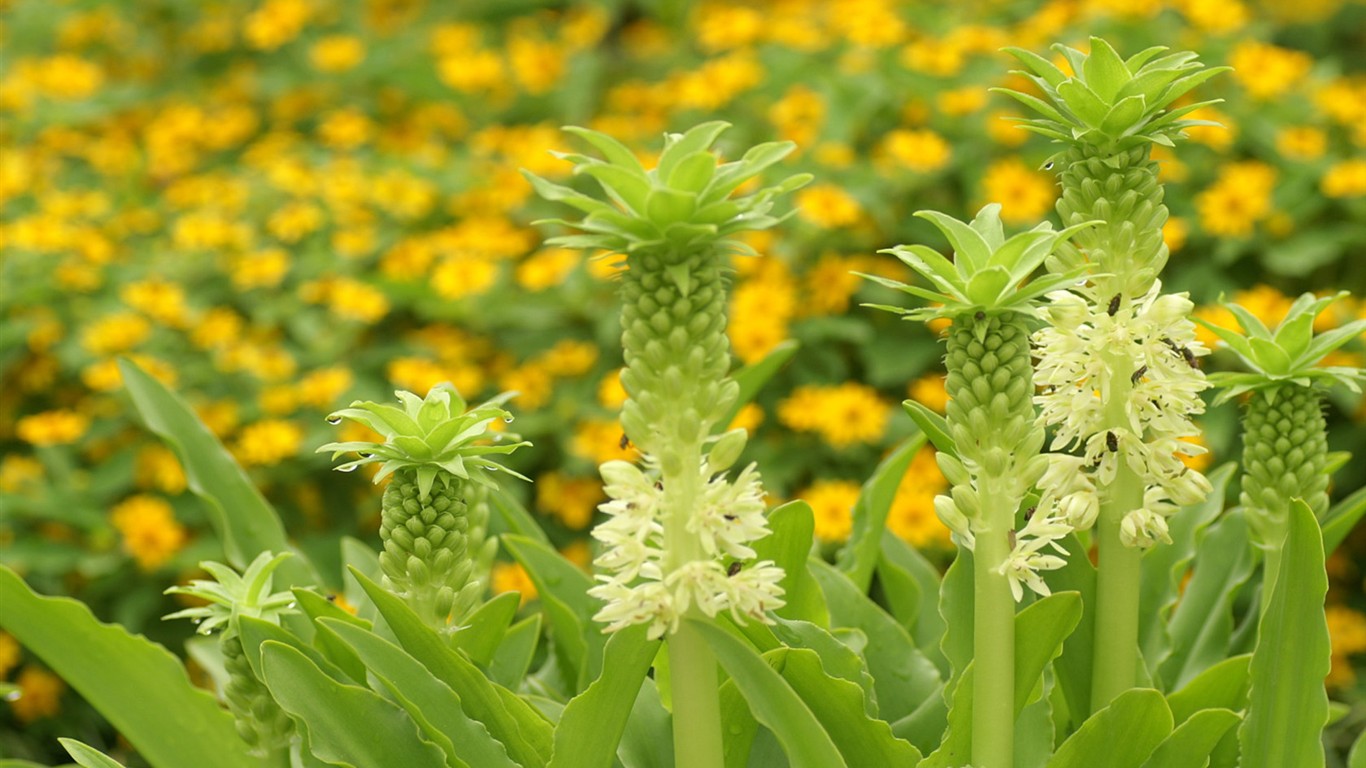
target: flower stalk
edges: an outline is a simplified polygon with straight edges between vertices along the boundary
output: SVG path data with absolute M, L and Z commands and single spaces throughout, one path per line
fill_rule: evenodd
M 1064 224 L 1098 223 L 1074 235 L 1074 247 L 1060 251 L 1049 269 L 1081 272 L 1083 284 L 1051 294 L 1046 316 L 1052 325 L 1035 334 L 1043 393 L 1038 397 L 1044 422 L 1058 428 L 1052 449 L 1081 449 L 1083 457 L 1054 455 L 1060 471 L 1048 473 L 1040 489 L 1080 529 L 1097 526 L 1098 571 L 1091 708 L 1098 711 L 1136 683 L 1138 664 L 1139 559 L 1142 549 L 1169 538 L 1165 519 L 1181 505 L 1196 502 L 1211 490 L 1206 478 L 1186 468 L 1177 455 L 1200 450 L 1179 440 L 1199 434 L 1189 417 L 1204 410 L 1197 393 L 1208 385 L 1191 361 L 1208 351 L 1196 344 L 1189 314 L 1194 305 L 1183 295 L 1162 295 L 1158 277 L 1169 256 L 1161 234 L 1167 215 L 1151 145 L 1171 146 L 1184 127 L 1202 124 L 1184 116 L 1212 101 L 1173 107 L 1175 101 L 1225 68 L 1202 68 L 1193 53 L 1164 54 L 1165 48 L 1155 46 L 1123 60 L 1105 40 L 1092 37 L 1089 53 L 1057 45 L 1070 73 L 1031 51 L 1009 49 L 1029 70 L 1022 73 L 1043 95 L 1001 89 L 1039 115 L 1022 126 L 1064 145 L 1050 164 L 1057 169 L 1063 192 L 1056 206 Z
M 731 197 L 737 187 L 792 152 L 791 142 L 758 145 L 734 162 L 720 164 L 711 147 L 728 125 L 714 121 L 666 138 L 657 168 L 646 170 L 626 147 L 601 133 L 569 128 L 606 156 L 561 155 L 575 164 L 574 174 L 595 177 L 611 202 L 605 202 L 527 173 L 541 196 L 565 202 L 587 215 L 575 222 L 556 220 L 583 233 L 550 239 L 550 244 L 600 250 L 626 257 L 621 286 L 625 401 L 620 419 L 626 436 L 642 453 L 640 465 L 615 460 L 600 467 L 610 500 L 601 507 L 610 517 L 592 532 L 607 548 L 594 562 L 601 571 L 590 594 L 606 602 L 596 617 L 612 632 L 633 624 L 648 624 L 650 637 L 665 637 L 671 674 L 675 759 L 678 764 L 706 768 L 723 764 L 717 664 L 707 643 L 683 618 L 709 619 L 726 610 L 737 620 L 768 621 L 767 612 L 782 606 L 781 570 L 770 561 L 758 561 L 749 543 L 768 534 L 760 477 L 751 464 L 730 481 L 725 476 L 746 445 L 743 429 L 710 437 L 739 396 L 738 384 L 728 376 L 731 364 L 726 333 L 725 256 L 748 249 L 729 237 L 739 231 L 769 228 L 782 220 L 769 215 L 776 197 L 804 185 L 810 176 L 796 176 L 745 197 Z

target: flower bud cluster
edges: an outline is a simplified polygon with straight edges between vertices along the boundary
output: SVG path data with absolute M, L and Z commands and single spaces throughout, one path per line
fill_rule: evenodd
M 1212 489 L 1206 477 L 1183 464 L 1181 456 L 1202 453 L 1205 449 L 1181 439 L 1199 434 L 1190 417 L 1205 410 L 1199 393 L 1209 386 L 1196 361 L 1209 351 L 1197 341 L 1189 314 L 1194 307 L 1185 294 L 1161 294 L 1159 280 L 1143 295 L 1135 298 L 1088 296 L 1072 291 L 1054 291 L 1044 312 L 1051 325 L 1034 333 L 1037 358 L 1036 380 L 1044 389 L 1034 400 L 1041 406 L 1041 421 L 1057 428 L 1051 450 L 1079 449 L 1082 455 L 1050 454 L 1051 466 L 1039 481 L 1044 503 L 1078 530 L 1092 525 L 1122 462 L 1138 475 L 1144 489 L 1142 506 L 1127 513 L 1121 524 L 1121 538 L 1127 546 L 1146 547 L 1159 540 L 1169 542 L 1166 520 L 1179 506 L 1200 502 Z
M 728 610 L 738 622 L 747 617 L 768 623 L 766 612 L 781 607 L 783 570 L 768 560 L 753 562 L 757 554 L 749 544 L 768 535 L 762 486 L 753 464 L 743 469 L 733 481 L 714 474 L 704 458 L 697 469 L 702 483 L 697 505 L 686 523 L 687 531 L 696 536 L 704 556 L 670 568 L 666 561 L 665 542 L 666 490 L 655 478 L 655 460 L 647 455 L 643 468 L 621 460 L 604 463 L 600 468 L 609 500 L 599 507 L 610 518 L 594 528 L 593 535 L 606 549 L 594 562 L 603 572 L 589 594 L 608 603 L 593 619 L 608 624 L 606 631 L 613 632 L 635 624 L 648 624 L 651 639 L 676 630 L 683 615 L 694 606 L 709 617 Z

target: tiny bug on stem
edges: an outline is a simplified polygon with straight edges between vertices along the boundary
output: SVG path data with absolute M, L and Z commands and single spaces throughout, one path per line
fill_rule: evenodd
M 1116 315 L 1120 307 L 1122 299 L 1122 294 L 1117 293 L 1110 299 L 1107 310 L 1108 315 L 1112 317 Z

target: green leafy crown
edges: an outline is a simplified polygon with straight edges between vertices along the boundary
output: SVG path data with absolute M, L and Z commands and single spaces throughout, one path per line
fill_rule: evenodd
M 984 207 L 969 224 L 937 211 L 918 211 L 915 216 L 929 221 L 945 235 L 954 250 L 953 262 L 926 245 L 902 245 L 880 252 L 893 254 L 930 282 L 934 289 L 924 288 L 873 275 L 860 275 L 888 287 L 943 305 L 913 309 L 873 304 L 867 306 L 902 314 L 913 320 L 952 317 L 975 311 L 1014 311 L 1038 318 L 1038 310 L 1031 305 L 1036 298 L 1075 282 L 1081 270 L 1047 275 L 1027 283 L 1023 282 L 1063 242 L 1077 231 L 1094 223 L 1089 221 L 1057 232 L 1046 222 L 1006 239 L 1000 216 L 1000 205 L 992 203 Z
M 709 246 L 721 246 L 737 252 L 753 253 L 752 249 L 729 238 L 740 231 L 770 228 L 786 218 L 769 215 L 777 198 L 808 183 L 811 174 L 799 174 L 743 197 L 731 198 L 738 187 L 784 158 L 796 147 L 792 142 L 763 143 L 750 149 L 739 160 L 720 164 L 710 146 L 729 125 L 720 121 L 703 123 L 682 134 L 668 134 L 656 168 L 647 171 L 627 146 L 604 134 L 579 127 L 564 128 L 596 147 L 606 160 L 579 154 L 555 153 L 576 164 L 572 174 L 592 176 L 611 200 L 610 204 L 565 186 L 555 184 L 528 172 L 522 171 L 542 197 L 569 205 L 587 214 L 577 222 L 554 218 L 536 223 L 558 223 L 585 233 L 548 239 L 551 245 L 628 254 L 644 249 L 683 253 Z
M 247 616 L 278 622 L 280 616 L 293 610 L 295 599 L 290 592 L 272 592 L 274 570 L 292 553 L 284 552 L 273 555 L 269 552 L 261 552 L 241 575 L 228 565 L 211 561 L 200 562 L 200 566 L 213 576 L 215 580 L 193 580 L 188 587 L 175 586 L 166 590 L 164 594 L 184 594 L 208 601 L 207 605 L 192 607 L 164 616 L 165 620 L 188 618 L 196 621 L 200 634 L 208 634 L 219 628 L 235 626 L 238 617 Z
M 1320 298 L 1308 293 L 1297 298 L 1280 324 L 1272 331 L 1260 320 L 1241 306 L 1231 303 L 1225 305 L 1234 315 L 1242 329 L 1242 333 L 1213 324 L 1199 318 L 1194 318 L 1221 339 L 1227 347 L 1235 352 L 1253 372 L 1223 372 L 1210 375 L 1209 380 L 1223 389 L 1215 402 L 1221 403 L 1249 391 L 1290 383 L 1307 386 L 1317 382 L 1329 385 L 1340 383 L 1359 393 L 1358 380 L 1366 378 L 1366 372 L 1360 368 L 1337 366 L 1317 367 L 1317 363 L 1329 353 L 1366 333 L 1366 320 L 1357 320 L 1318 335 L 1313 334 L 1313 320 L 1329 304 L 1346 295 L 1346 291 Z
M 466 403 L 450 383 L 442 383 L 432 388 L 424 399 L 406 391 L 395 392 L 403 407 L 359 400 L 327 417 L 329 423 L 336 424 L 345 418 L 364 424 L 385 437 L 384 443 L 357 441 L 328 443 L 318 448 L 317 452 L 332 451 L 334 460 L 346 452 L 357 452 L 361 457 L 335 467 L 338 471 L 349 472 L 364 464 L 382 463 L 374 479 L 377 483 L 398 469 L 411 468 L 415 470 L 421 495 L 427 497 L 438 473 L 444 471 L 459 478 L 496 486 L 486 473 L 500 469 L 520 479 L 528 479 L 486 457 L 495 454 L 508 454 L 529 443 L 525 441 L 496 444 L 475 444 L 488 436 L 488 425 L 497 418 L 510 423 L 513 417 L 500 406 L 516 393 L 504 393 L 466 411 Z M 503 435 L 493 434 L 494 441 L 502 440 Z
M 1230 67 L 1204 68 L 1193 52 L 1180 52 L 1158 57 L 1168 48 L 1158 45 L 1122 60 L 1112 46 L 1102 38 L 1092 37 L 1090 55 L 1060 44 L 1053 46 L 1067 61 L 1075 74 L 1070 76 L 1042 56 L 1019 48 L 1005 49 L 1032 71 L 1016 71 L 1033 81 L 1045 95 L 1045 99 L 1010 89 L 993 89 L 1014 98 L 1043 116 L 1023 121 L 1025 129 L 1071 145 L 1091 145 L 1118 152 L 1149 142 L 1172 146 L 1172 139 L 1184 128 L 1197 125 L 1216 125 L 1208 121 L 1183 119 L 1186 114 L 1222 100 L 1205 101 L 1167 110 L 1174 101 L 1205 81 Z

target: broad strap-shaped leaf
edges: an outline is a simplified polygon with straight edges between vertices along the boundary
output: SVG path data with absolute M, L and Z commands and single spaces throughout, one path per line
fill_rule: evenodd
M 782 653 L 780 673 L 813 712 L 850 766 L 879 766 L 912 765 L 921 759 L 921 753 L 908 742 L 894 736 L 887 722 L 868 715 L 863 704 L 863 692 L 857 684 L 840 677 L 833 677 L 824 671 L 820 656 L 808 649 L 790 649 Z
M 958 456 L 956 444 L 953 438 L 949 433 L 945 417 L 914 400 L 905 400 L 902 404 L 904 410 L 938 452 L 947 454 L 955 458 Z
M 1204 709 L 1197 712 L 1184 722 L 1179 724 L 1143 764 L 1141 768 L 1206 768 L 1210 754 L 1229 731 L 1241 721 L 1241 715 L 1228 709 Z
M 1087 557 L 1087 549 L 1074 533 L 1058 542 L 1067 552 L 1063 557 L 1065 564 L 1062 568 L 1044 573 L 1045 581 L 1053 591 L 1073 591 L 1080 594 L 1084 610 L 1076 629 L 1065 641 L 1061 655 L 1054 665 L 1058 686 L 1066 701 L 1072 731 L 1077 727 L 1090 711 L 1091 673 L 1093 662 L 1096 583 L 1096 570 Z
M 261 551 L 294 551 L 296 555 L 280 565 L 277 571 L 280 586 L 317 586 L 322 582 L 305 557 L 290 546 L 280 518 L 217 438 L 198 418 L 181 398 L 128 359 L 120 359 L 118 363 L 126 390 L 145 425 L 174 451 L 184 471 L 188 488 L 204 501 L 209 511 L 209 519 L 222 541 L 229 563 L 242 569 Z
M 1323 765 L 1325 758 L 1321 735 L 1328 718 L 1328 700 L 1324 682 L 1330 667 L 1329 635 L 1323 608 L 1328 585 L 1321 534 L 1313 512 L 1303 500 L 1297 498 L 1291 503 L 1289 532 L 1283 549 L 1280 571 L 1268 606 L 1261 619 L 1258 643 L 1251 662 L 1251 689 L 1248 713 L 1239 733 L 1243 768 L 1273 768 Z
M 1168 695 L 1168 702 L 1173 714 L 1174 722 L 1179 725 L 1199 711 L 1206 709 L 1226 709 L 1240 712 L 1247 706 L 1250 683 L 1249 672 L 1251 660 L 1250 653 L 1229 658 L 1208 668 L 1180 689 Z
M 642 682 L 620 743 L 618 747 L 618 755 L 623 765 L 632 768 L 675 768 L 672 737 L 671 715 L 663 706 L 657 686 L 652 678 L 646 677 Z M 728 727 L 727 736 L 733 735 L 735 730 L 735 720 L 725 718 L 726 711 L 722 709 L 723 721 Z M 749 718 L 748 709 L 743 714 Z
M 717 433 L 726 431 L 734 420 L 741 408 L 752 401 L 767 381 L 790 360 L 799 347 L 799 343 L 793 340 L 788 340 L 778 344 L 763 358 L 734 372 L 732 377 L 740 389 L 735 403 L 725 417 L 717 421 L 713 426 L 713 431 Z
M 1041 678 L 1047 665 L 1061 653 L 1063 642 L 1075 628 L 1082 615 L 1081 596 L 1076 593 L 1056 593 L 1032 604 L 1016 615 L 1014 711 L 1017 717 L 1030 702 L 1031 697 L 1039 688 Z M 937 750 L 920 763 L 919 768 L 957 768 L 970 760 L 973 699 L 974 665 L 970 664 L 957 682 L 949 712 L 947 732 Z
M 1152 689 L 1135 688 L 1125 692 L 1092 716 L 1060 746 L 1046 768 L 1096 768 L 1098 757 L 1103 755 L 1105 768 L 1140 768 L 1173 730 L 1172 714 L 1161 693 Z
M 352 569 L 352 573 L 365 589 L 403 648 L 426 667 L 433 675 L 459 694 L 466 713 L 483 724 L 494 738 L 503 744 L 514 761 L 525 768 L 543 768 L 550 757 L 553 746 L 552 727 L 546 717 L 512 692 L 492 682 L 471 662 L 452 648 L 399 598 Z
M 562 652 L 563 661 L 568 664 L 569 679 L 576 691 L 582 691 L 601 671 L 602 653 L 606 638 L 592 617 L 600 608 L 600 604 L 586 593 L 594 584 L 588 575 L 549 546 L 521 536 L 507 535 L 502 537 L 503 546 L 523 567 L 534 582 L 558 650 Z
M 776 611 L 778 616 L 789 619 L 808 621 L 823 625 L 829 624 L 829 616 L 822 591 L 807 567 L 811 552 L 814 528 L 814 518 L 809 504 L 801 500 L 794 500 L 772 510 L 767 517 L 771 534 L 753 543 L 757 560 L 771 560 L 785 571 L 780 583 L 784 591 L 785 605 Z
M 420 725 L 426 737 L 442 746 L 443 750 L 471 768 L 516 768 L 504 746 L 492 736 L 484 725 L 466 714 L 459 695 L 400 647 L 362 628 L 332 619 L 321 621 L 350 646 L 392 698 Z
M 468 655 L 478 666 L 487 667 L 515 616 L 520 604 L 520 595 L 508 592 L 496 596 L 472 612 L 461 627 L 452 634 L 452 643 Z
M 1332 554 L 1366 513 L 1366 488 L 1361 488 L 1329 509 L 1323 521 L 1322 528 L 1325 553 Z
M 548 768 L 611 768 L 617 749 L 643 682 L 663 642 L 646 638 L 647 626 L 635 625 L 614 633 L 606 644 L 601 675 L 582 693 L 570 700 L 566 706 L 555 731 L 555 748 Z
M 882 533 L 884 529 L 887 515 L 897 491 L 914 456 L 926 442 L 926 436 L 921 432 L 908 438 L 880 463 L 870 478 L 865 482 L 852 512 L 853 522 L 849 541 L 836 558 L 838 567 L 862 593 L 867 591 L 879 557 Z
M 306 731 L 313 754 L 325 761 L 359 766 L 400 765 L 413 768 L 447 768 L 446 756 L 436 744 L 420 736 L 420 728 L 401 709 L 372 691 L 358 686 L 340 684 L 325 674 L 295 648 L 273 641 L 266 641 L 261 650 L 265 681 L 277 703 Z
M 533 659 L 541 636 L 542 614 L 536 613 L 512 625 L 504 635 L 487 666 L 488 675 L 494 682 L 510 690 L 515 689 L 520 685 Z
M 879 580 L 886 582 L 893 578 L 892 573 L 904 574 L 905 589 L 913 602 L 905 608 L 905 616 L 896 616 L 907 628 L 918 646 L 938 667 L 942 675 L 948 675 L 948 663 L 940 646 L 946 627 L 938 609 L 941 577 L 936 567 L 917 550 L 889 531 L 884 531 L 878 568 Z M 896 600 L 892 593 L 897 590 L 888 585 L 887 596 L 889 602 Z
M 703 637 L 721 665 L 743 695 L 755 719 L 770 730 L 782 744 L 792 768 L 844 768 L 848 765 L 825 728 L 798 694 L 772 665 L 768 654 L 761 656 L 754 648 L 727 632 L 707 622 L 688 619 L 689 628 Z M 768 653 L 782 657 L 790 652 L 780 648 Z
M 916 646 L 910 636 L 900 624 L 872 601 L 838 570 L 822 561 L 812 559 L 811 568 L 824 593 L 830 610 L 832 628 L 847 627 L 860 630 L 868 638 L 864 654 L 876 691 L 880 716 L 890 722 L 898 720 L 914 711 L 939 688 L 941 682 L 937 668 Z
M 246 746 L 237 736 L 232 716 L 219 706 L 211 694 L 190 684 L 183 665 L 168 650 L 118 626 L 99 622 L 85 605 L 72 599 L 36 595 L 11 569 L 0 565 L 0 626 L 39 658 L 92 705 L 156 768 L 178 768 L 189 765 L 205 768 L 247 768 L 255 763 L 246 755 Z M 175 713 L 175 728 L 167 728 L 166 713 Z

